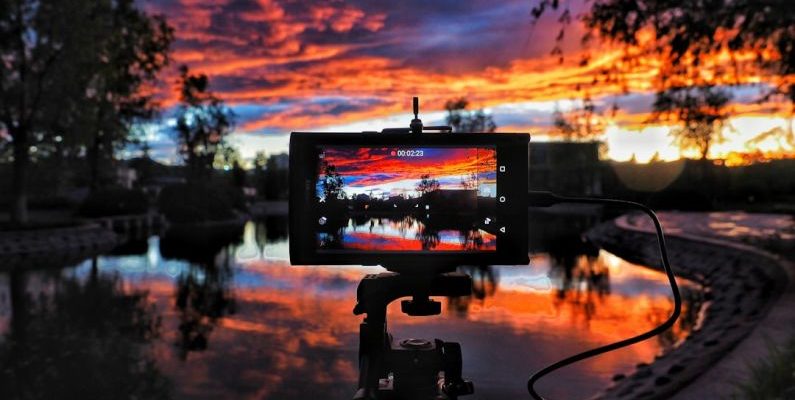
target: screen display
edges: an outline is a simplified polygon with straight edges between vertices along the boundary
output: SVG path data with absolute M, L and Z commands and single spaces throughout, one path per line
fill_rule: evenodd
M 319 146 L 318 150 L 317 173 L 314 198 L 317 206 L 317 251 L 325 252 L 497 252 L 497 152 L 495 147 L 486 146 L 468 147 L 391 147 Z

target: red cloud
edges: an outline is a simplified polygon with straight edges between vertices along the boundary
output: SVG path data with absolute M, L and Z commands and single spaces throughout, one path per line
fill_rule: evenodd
M 424 110 L 441 110 L 446 100 L 465 95 L 475 107 L 488 107 L 506 103 L 581 98 L 586 90 L 594 96 L 622 95 L 625 91 L 650 93 L 660 64 L 655 59 L 637 59 L 623 84 L 594 83 L 594 74 L 620 57 L 621 49 L 602 47 L 586 67 L 578 63 L 581 54 L 574 47 L 563 64 L 547 53 L 553 42 L 545 40 L 557 25 L 553 22 L 541 22 L 531 31 L 530 23 L 507 27 L 502 24 L 516 12 L 478 21 L 491 33 L 511 31 L 503 45 L 485 45 L 468 31 L 459 14 L 448 20 L 445 15 L 433 15 L 422 21 L 409 18 L 415 15 L 410 7 L 387 7 L 374 3 L 351 4 L 337 1 L 301 2 L 282 0 L 242 0 L 236 1 L 163 0 L 146 4 L 153 13 L 164 13 L 175 28 L 177 41 L 173 53 L 175 64 L 188 64 L 194 71 L 209 74 L 214 90 L 233 107 L 238 104 L 285 105 L 241 120 L 237 128 L 243 132 L 303 130 L 350 123 L 403 113 L 411 107 L 407 100 L 416 95 L 421 96 Z M 311 101 L 319 97 L 335 97 L 341 102 L 365 98 L 380 100 L 361 107 L 353 107 L 340 111 L 327 104 L 315 104 Z M 164 106 L 173 106 L 178 98 L 172 88 L 176 75 L 164 77 L 159 96 Z M 423 58 L 425 48 L 462 48 L 456 57 Z M 632 126 L 645 120 L 645 115 L 618 113 L 614 122 Z M 518 55 L 503 62 L 488 62 L 503 48 Z M 748 75 L 747 82 L 765 82 L 765 76 Z M 251 78 L 247 83 L 224 83 L 240 78 Z M 471 5 L 473 18 L 484 10 Z M 486 11 L 495 12 L 499 7 L 489 5 Z M 524 130 L 528 127 L 517 126 L 506 130 Z M 525 4 L 522 0 L 504 4 Z M 528 51 L 518 51 L 523 45 Z
M 496 171 L 496 151 L 492 149 L 480 148 L 468 148 L 424 149 L 424 157 L 403 157 L 391 155 L 392 148 L 363 148 L 357 149 L 335 148 L 327 148 L 324 152 L 324 161 L 336 167 L 338 173 L 344 177 L 354 176 L 359 177 L 355 182 L 349 182 L 348 185 L 363 186 L 392 182 L 410 179 L 418 179 L 427 174 L 434 178 L 438 178 L 446 176 L 460 176 L 476 173 L 482 173 Z

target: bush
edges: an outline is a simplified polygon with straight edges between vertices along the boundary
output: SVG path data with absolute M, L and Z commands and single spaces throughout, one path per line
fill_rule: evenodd
M 791 337 L 787 342 L 777 346 L 771 342 L 767 342 L 768 354 L 751 364 L 748 380 L 737 385 L 737 391 L 734 395 L 733 399 L 792 399 L 795 394 L 795 337 Z
M 229 220 L 236 217 L 235 210 L 245 210 L 245 201 L 241 190 L 226 186 L 190 183 L 178 184 L 165 187 L 160 193 L 159 200 L 159 208 L 169 221 L 175 223 L 186 223 Z
M 148 209 L 148 199 L 142 190 L 134 190 L 118 187 L 107 187 L 109 188 L 100 189 L 90 194 L 80 206 L 78 212 L 81 216 L 90 217 L 101 217 L 123 215 L 147 213 Z

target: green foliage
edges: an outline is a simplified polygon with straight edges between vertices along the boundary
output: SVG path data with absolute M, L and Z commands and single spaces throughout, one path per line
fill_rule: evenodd
M 481 108 L 475 112 L 466 110 L 469 104 L 468 100 L 462 97 L 458 99 L 447 101 L 445 104 L 445 108 L 448 114 L 445 121 L 452 127 L 455 132 L 494 132 L 497 127 L 491 115 L 487 115 Z
M 733 397 L 737 399 L 788 399 L 795 394 L 795 336 L 780 347 L 768 342 L 768 352 L 754 364 L 750 366 L 750 379 L 738 385 L 737 393 Z
M 140 190 L 134 190 L 118 187 L 108 187 L 93 192 L 88 197 L 81 205 L 79 209 L 79 214 L 86 217 L 101 217 L 147 213 L 149 202 L 145 194 Z
M 178 184 L 166 187 L 161 191 L 158 202 L 160 211 L 173 223 L 197 223 L 213 221 L 222 221 L 237 218 L 236 210 L 245 210 L 245 201 L 240 189 L 224 186 L 197 182 L 197 183 Z

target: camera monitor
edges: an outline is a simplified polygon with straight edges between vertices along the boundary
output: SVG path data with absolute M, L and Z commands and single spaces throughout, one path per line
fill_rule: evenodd
M 400 134 L 356 133 L 292 133 L 290 141 L 290 251 L 292 264 L 350 264 L 383 265 L 389 268 L 414 268 L 447 267 L 464 264 L 527 263 L 527 208 L 525 198 L 527 191 L 527 144 L 530 136 L 523 134 L 452 134 L 448 133 Z

